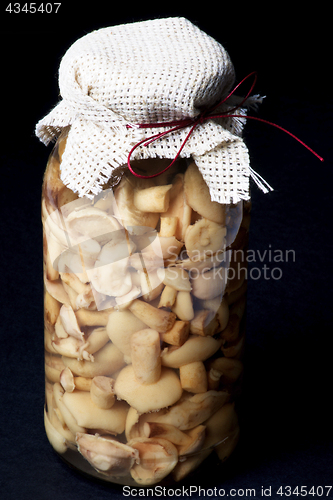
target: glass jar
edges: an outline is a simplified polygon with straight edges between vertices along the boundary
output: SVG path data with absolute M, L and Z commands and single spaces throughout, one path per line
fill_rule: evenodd
M 139 179 L 126 168 L 116 187 L 106 184 L 103 191 L 92 199 L 80 198 L 63 184 L 60 178 L 61 157 L 66 146 L 66 134 L 61 135 L 50 156 L 44 178 L 42 197 L 42 216 L 44 235 L 45 377 L 46 387 L 45 428 L 50 443 L 65 461 L 79 470 L 104 480 L 125 485 L 149 485 L 170 480 L 179 481 L 196 468 L 213 452 L 223 462 L 235 448 L 239 437 L 237 410 L 242 381 L 247 279 L 246 254 L 250 216 L 250 201 L 227 206 L 211 201 L 207 187 L 194 161 L 181 159 L 163 174 L 151 179 Z M 151 159 L 132 162 L 136 173 L 149 174 L 163 170 L 170 160 Z

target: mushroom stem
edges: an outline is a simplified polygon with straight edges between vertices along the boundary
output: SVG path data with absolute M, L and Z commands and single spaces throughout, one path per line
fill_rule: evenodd
M 80 309 L 75 313 L 79 326 L 105 326 L 107 325 L 110 314 L 114 311 L 113 307 L 107 309 L 99 311 L 94 311 L 86 309 Z
M 159 236 L 162 237 L 168 237 L 175 236 L 177 228 L 178 222 L 178 217 L 161 217 L 160 220 L 160 229 Z
M 167 307 L 171 308 L 174 304 L 177 296 L 177 290 L 171 286 L 166 285 L 164 288 L 160 297 L 158 308 Z
M 190 325 L 189 321 L 176 320 L 173 326 L 170 330 L 166 332 L 161 334 L 161 339 L 168 344 L 180 347 L 185 343 L 188 338 L 190 329 Z
M 191 321 L 194 317 L 194 313 L 192 299 L 190 291 L 178 291 L 176 299 L 174 304 L 171 310 L 177 315 L 180 320 L 187 321 Z
M 173 325 L 176 319 L 176 315 L 174 313 L 162 310 L 155 307 L 149 304 L 138 299 L 135 299 L 129 308 L 134 315 L 150 327 L 150 328 L 162 333 L 168 331 Z
M 204 365 L 202 361 L 197 361 L 181 366 L 179 369 L 181 385 L 183 389 L 189 392 L 194 393 L 203 393 L 207 391 L 207 379 L 206 370 Z
M 133 200 L 135 207 L 139 210 L 145 212 L 149 212 L 158 213 L 167 211 L 169 206 L 170 194 L 170 190 L 172 187 L 171 183 L 170 185 L 154 186 L 143 189 L 135 190 Z
M 219 324 L 217 316 L 214 311 L 208 310 L 202 310 L 196 312 L 193 319 L 190 323 L 190 333 L 203 336 L 212 336 L 217 332 L 219 328 Z
M 144 384 L 152 384 L 158 381 L 161 373 L 160 340 L 159 334 L 156 330 L 150 329 L 144 329 L 133 334 L 131 338 L 131 356 L 133 368 L 137 380 Z
M 104 376 L 97 376 L 92 379 L 90 391 L 90 396 L 94 404 L 100 408 L 107 409 L 111 408 L 115 402 L 115 397 L 114 386 L 115 380 L 112 378 Z

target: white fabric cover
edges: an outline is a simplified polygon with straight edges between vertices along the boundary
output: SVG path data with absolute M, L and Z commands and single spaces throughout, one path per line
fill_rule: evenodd
M 95 31 L 77 40 L 68 50 L 61 61 L 59 72 L 59 84 L 62 100 L 36 127 L 36 134 L 46 145 L 58 137 L 63 129 L 70 126 L 67 142 L 61 165 L 61 178 L 65 185 L 81 196 L 91 197 L 101 191 L 103 184 L 115 175 L 117 167 L 125 165 L 131 148 L 141 140 L 171 127 L 141 129 L 137 128 L 126 128 L 127 124 L 157 123 L 196 117 L 202 108 L 208 107 L 220 101 L 229 94 L 235 79 L 234 69 L 229 57 L 222 45 L 184 18 L 167 18 L 109 27 Z M 210 190 L 212 200 L 222 203 L 235 203 L 249 198 L 249 176 L 258 179 L 250 167 L 248 151 L 240 135 L 245 122 L 245 118 L 224 118 L 207 121 L 197 125 L 181 152 L 181 157 L 192 157 L 198 166 Z M 187 127 L 155 141 L 147 147 L 142 145 L 133 152 L 132 159 L 152 158 L 157 157 L 174 159 L 191 127 Z M 216 111 L 227 111 L 232 105 L 225 104 Z M 237 114 L 244 114 L 246 109 L 238 109 Z

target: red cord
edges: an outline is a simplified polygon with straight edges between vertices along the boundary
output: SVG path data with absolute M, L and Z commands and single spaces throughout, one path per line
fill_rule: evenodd
M 128 167 L 132 174 L 139 178 L 148 179 L 156 177 L 167 171 L 175 162 L 178 158 L 187 141 L 197 125 L 211 119 L 226 118 L 243 118 L 255 120 L 272 126 L 286 133 L 297 141 L 317 157 L 320 161 L 324 162 L 324 159 L 300 139 L 295 135 L 281 126 L 261 118 L 246 115 L 230 114 L 241 107 L 251 94 L 257 81 L 257 73 L 254 71 L 241 80 L 225 98 L 217 104 L 201 112 L 198 117 L 176 121 L 130 125 L 127 125 L 127 128 L 148 128 L 171 127 L 171 128 L 142 140 L 133 147 L 129 153 L 127 161 Z M 143 144 L 146 146 L 170 133 L 189 126 L 192 125 L 175 157 L 169 165 L 163 171 L 150 175 L 145 176 L 135 172 L 130 164 L 130 160 L 134 150 Z M 254 80 L 249 90 L 243 100 L 236 106 L 227 112 L 216 114 L 213 113 L 214 110 L 224 104 L 244 82 L 254 75 Z

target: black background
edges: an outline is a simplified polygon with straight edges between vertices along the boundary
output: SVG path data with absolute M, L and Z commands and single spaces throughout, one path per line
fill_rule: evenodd
M 9 2 L 1 2 L 1 113 L 3 128 L 1 135 L 1 265 L 0 288 L 1 321 L 0 465 L 1 497 L 5 500 L 27 499 L 58 500 L 122 498 L 122 487 L 95 483 L 70 470 L 51 449 L 43 429 L 44 370 L 43 355 L 42 266 L 42 240 L 40 216 L 40 196 L 42 177 L 50 149 L 42 145 L 34 135 L 34 126 L 58 101 L 57 71 L 62 55 L 76 39 L 93 30 L 106 26 L 158 17 L 185 16 L 222 43 L 228 51 L 236 68 L 237 82 L 254 69 L 258 71 L 257 93 L 267 96 L 257 115 L 290 130 L 325 158 L 324 164 L 291 138 L 274 128 L 249 121 L 244 136 L 250 150 L 252 165 L 275 189 L 265 196 L 254 185 L 250 247 L 257 252 L 268 250 L 295 250 L 295 260 L 283 263 L 255 262 L 250 267 L 281 267 L 283 274 L 281 280 L 252 279 L 249 284 L 246 370 L 242 440 L 233 457 L 221 468 L 212 460 L 184 482 L 187 487 L 238 489 L 255 488 L 257 498 L 261 498 L 261 487 L 272 488 L 272 498 L 283 498 L 275 493 L 280 485 L 287 494 L 287 487 L 332 485 L 333 447 L 332 422 L 332 234 L 331 202 L 332 184 L 332 135 L 331 44 L 328 23 L 330 3 L 302 4 L 302 9 L 278 2 L 225 5 L 221 2 L 184 3 L 156 2 L 149 6 L 96 0 L 92 2 L 63 2 L 57 14 L 10 14 L 4 10 Z

